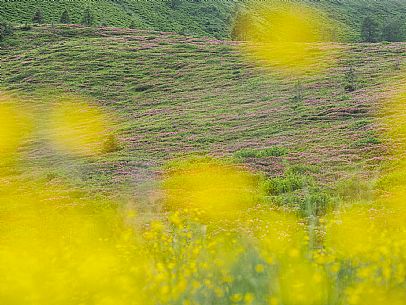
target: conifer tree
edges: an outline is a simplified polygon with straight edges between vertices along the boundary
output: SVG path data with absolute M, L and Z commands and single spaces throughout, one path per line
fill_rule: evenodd
M 68 24 L 71 23 L 71 18 L 70 20 L 69 12 L 65 9 L 62 14 L 60 19 L 60 23 L 64 24 Z
M 37 10 L 34 15 L 32 19 L 33 22 L 39 24 L 40 24 L 44 23 L 44 19 L 43 14 L 41 10 Z
M 81 23 L 86 26 L 92 26 L 94 23 L 94 18 L 93 14 L 89 8 L 86 8 L 83 15 Z
M 361 33 L 363 41 L 368 42 L 377 42 L 379 37 L 379 26 L 377 22 L 371 17 L 366 17 L 363 21 L 361 29 Z

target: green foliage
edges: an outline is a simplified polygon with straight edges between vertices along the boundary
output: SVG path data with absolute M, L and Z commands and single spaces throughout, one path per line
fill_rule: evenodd
M 137 24 L 136 23 L 134 20 L 132 20 L 129 26 L 130 29 L 136 29 L 137 28 Z
M 404 32 L 405 31 L 404 26 L 404 20 L 400 19 L 396 19 L 394 20 L 388 20 L 382 30 L 382 40 L 386 41 L 393 42 L 403 41 L 405 37 Z
M 335 192 L 340 199 L 347 202 L 352 201 L 356 202 L 373 200 L 374 194 L 374 186 L 371 180 L 358 176 L 354 176 L 349 178 L 341 180 L 336 184 L 335 188 Z
M 232 24 L 231 37 L 233 40 L 237 40 L 243 41 L 247 40 L 247 30 L 249 25 L 252 24 L 252 19 L 251 15 L 245 12 L 241 11 L 239 11 L 236 15 Z
M 345 74 L 344 81 L 344 87 L 345 91 L 350 92 L 351 92 L 355 91 L 357 87 L 356 84 L 356 78 L 355 73 L 353 67 L 350 67 Z
M 32 26 L 30 24 L 26 23 L 24 25 L 19 28 L 24 31 L 28 31 L 32 29 Z
M 42 10 L 37 10 L 33 16 L 32 19 L 33 23 L 41 24 L 44 23 L 44 18 Z
M 98 0 L 90 7 L 94 17 L 94 24 L 105 24 L 111 27 L 117 27 L 128 28 L 133 20 L 138 29 L 183 33 L 195 36 L 205 36 L 221 38 L 229 37 L 229 22 L 236 6 L 236 2 L 230 1 L 209 0 L 203 1 L 181 1 L 175 8 L 171 8 L 170 1 L 154 0 L 143 1 L 129 0 Z M 84 10 L 89 7 L 89 1 L 77 0 L 27 0 L 23 1 L 1 1 L 0 18 L 13 23 L 23 24 L 32 21 L 32 17 L 37 8 L 41 7 L 45 23 L 60 23 L 62 13 L 67 10 L 71 19 L 70 23 L 78 24 L 82 22 Z
M 175 9 L 179 7 L 182 1 L 180 0 L 169 0 L 168 2 L 170 7 L 173 9 Z
M 334 201 L 332 195 L 324 188 L 318 185 L 313 177 L 307 174 L 309 170 L 314 171 L 312 169 L 301 166 L 296 166 L 288 169 L 283 176 L 268 179 L 264 184 L 265 191 L 271 196 L 273 201 L 282 206 L 287 206 L 296 209 L 301 216 L 309 217 L 310 216 L 319 216 L 323 215 L 328 211 L 332 209 L 334 205 Z
M 236 40 L 244 40 L 244 31 L 245 25 L 243 1 L 203 0 L 188 1 L 184 0 L 168 0 L 165 4 L 160 0 L 137 1 L 133 0 L 100 0 L 91 7 L 94 14 L 94 21 L 97 25 L 104 22 L 109 26 L 127 28 L 133 19 L 139 29 L 149 29 L 221 38 L 232 38 Z M 372 0 L 353 0 L 349 1 L 311 1 L 310 4 L 324 10 L 328 16 L 338 21 L 342 30 L 335 39 L 354 41 L 360 40 L 360 29 L 366 11 L 383 24 L 389 19 L 393 20 L 406 15 L 406 2 L 395 0 L 376 1 Z M 81 23 L 83 12 L 88 6 L 88 1 L 78 0 L 27 0 L 23 1 L 1 1 L 0 18 L 10 22 L 22 24 L 32 21 L 32 16 L 39 6 L 44 14 L 43 23 L 59 23 L 62 13 L 67 10 L 72 23 Z M 237 9 L 241 18 L 234 18 Z
M 285 176 L 273 178 L 268 180 L 266 187 L 267 192 L 271 195 L 280 195 L 286 193 L 290 193 L 303 188 L 306 185 L 313 182 L 310 178 L 304 175 L 288 172 Z
M 83 16 L 81 21 L 81 25 L 82 24 L 86 26 L 90 26 L 94 25 L 94 16 L 92 11 L 88 8 L 87 7 L 84 11 Z
M 8 23 L 6 22 L 0 21 L 0 41 L 1 41 L 7 36 L 11 34 L 12 34 L 13 30 L 12 26 Z
M 71 23 L 71 19 L 69 15 L 69 12 L 65 9 L 62 14 L 60 19 L 60 23 L 64 24 L 68 24 Z
M 381 140 L 375 136 L 373 135 L 367 135 L 366 137 L 354 142 L 351 146 L 352 147 L 364 147 L 372 145 L 380 144 L 381 142 Z
M 379 25 L 377 21 L 373 18 L 368 16 L 369 17 L 365 17 L 362 23 L 361 32 L 362 40 L 365 42 L 377 42 L 379 39 Z
M 275 157 L 279 157 L 287 154 L 288 152 L 287 148 L 281 147 L 269 147 L 271 148 L 261 149 L 243 149 L 238 151 L 233 155 L 238 158 L 256 158 Z
M 325 215 L 329 211 L 331 211 L 334 207 L 334 200 L 328 192 L 317 187 L 313 187 L 305 195 L 303 199 L 298 202 L 299 210 L 301 215 L 306 217 L 313 216 L 321 216 Z
M 119 141 L 115 135 L 113 134 L 109 134 L 103 143 L 102 152 L 105 153 L 109 153 L 118 151 L 122 149 L 122 148 Z

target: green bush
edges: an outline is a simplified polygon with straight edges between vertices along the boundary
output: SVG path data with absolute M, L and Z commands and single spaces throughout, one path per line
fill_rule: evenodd
M 373 18 L 369 16 L 364 18 L 361 28 L 361 35 L 364 42 L 377 42 L 379 39 L 380 34 L 379 33 L 379 25 L 377 21 Z
M 62 14 L 60 19 L 60 23 L 64 24 L 68 24 L 71 23 L 71 19 L 69 15 L 69 12 L 65 9 Z
M 30 24 L 26 23 L 24 25 L 19 28 L 20 29 L 23 31 L 28 31 L 32 29 L 32 26 Z
M 278 195 L 295 191 L 301 189 L 310 182 L 309 177 L 292 173 L 288 173 L 288 174 L 282 177 L 278 177 L 269 179 L 266 184 L 266 190 L 268 194 L 273 195 Z
M 94 25 L 94 16 L 92 12 L 89 8 L 86 8 L 84 11 L 83 16 L 81 21 L 81 25 L 82 24 L 86 26 L 90 26 Z
M 44 23 L 44 17 L 42 11 L 43 10 L 37 10 L 33 16 L 32 21 L 35 23 L 40 24 Z
M 129 26 L 130 29 L 136 29 L 137 28 L 137 24 L 136 23 L 134 20 L 132 20 Z
M 122 148 L 119 141 L 115 135 L 112 134 L 108 136 L 107 137 L 103 144 L 102 151 L 104 153 L 109 153 L 121 150 Z
M 356 90 L 357 89 L 356 82 L 356 76 L 353 68 L 351 66 L 346 73 L 344 78 L 345 84 L 344 83 L 344 88 L 346 92 L 352 92 Z
M 382 40 L 390 42 L 399 42 L 404 40 L 404 23 L 405 22 L 400 19 L 397 19 L 393 20 L 386 20 L 385 25 L 382 30 Z
M 0 21 L 0 41 L 4 39 L 7 36 L 12 34 L 13 30 L 12 26 L 8 23 Z
M 307 216 L 305 217 L 314 216 L 320 216 L 324 215 L 334 207 L 333 201 L 331 196 L 326 192 L 318 188 L 312 188 L 304 197 L 302 201 L 300 202 L 299 207 L 300 212 L 302 216 Z

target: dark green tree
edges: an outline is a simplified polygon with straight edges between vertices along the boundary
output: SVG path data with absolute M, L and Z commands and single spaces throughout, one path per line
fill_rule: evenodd
M 86 26 L 90 26 L 94 25 L 94 16 L 90 9 L 88 8 L 86 8 L 83 15 L 81 23 L 82 24 Z
M 11 34 L 13 30 L 10 24 L 6 23 L 7 22 L 0 21 L 0 41 L 4 39 L 7 36 Z
M 393 20 L 386 23 L 382 30 L 382 38 L 384 41 L 395 42 L 403 41 L 404 37 L 404 23 L 402 20 L 398 19 L 397 20 Z
M 363 21 L 361 28 L 361 32 L 362 40 L 365 42 L 377 42 L 379 38 L 379 25 L 376 20 L 371 17 L 366 17 Z
M 134 20 L 132 20 L 129 26 L 130 29 L 136 29 L 137 28 L 137 24 L 136 23 Z
M 169 2 L 169 6 L 173 9 L 174 9 L 178 8 L 181 3 L 181 0 L 170 0 Z
M 62 14 L 60 19 L 60 23 L 64 24 L 68 24 L 71 23 L 71 18 L 70 20 L 69 12 L 65 9 Z
M 33 22 L 39 24 L 45 23 L 44 22 L 44 18 L 43 14 L 41 10 L 37 10 L 34 15 L 32 19 Z

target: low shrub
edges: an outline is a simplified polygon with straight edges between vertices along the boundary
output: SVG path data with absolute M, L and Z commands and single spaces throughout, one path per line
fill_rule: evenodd
M 0 21 L 0 41 L 4 39 L 7 36 L 12 34 L 13 30 L 12 26 L 8 23 L 6 22 Z
M 105 153 L 109 153 L 118 151 L 122 149 L 122 148 L 119 141 L 115 135 L 112 134 L 108 136 L 107 137 L 103 144 L 102 148 L 102 152 Z

